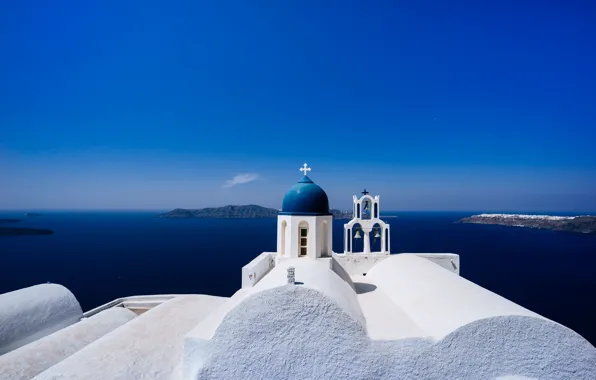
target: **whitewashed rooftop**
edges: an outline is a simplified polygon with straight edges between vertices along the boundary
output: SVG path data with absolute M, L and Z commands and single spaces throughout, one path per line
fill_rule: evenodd
M 301 379 L 383 380 L 387 379 L 462 380 L 495 379 L 596 380 L 596 348 L 575 332 L 479 286 L 460 276 L 460 256 L 450 253 L 413 253 L 391 254 L 390 226 L 380 218 L 380 198 L 364 190 L 361 197 L 353 197 L 353 219 L 344 224 L 344 253 L 335 253 L 331 249 L 333 222 L 325 192 L 305 175 L 311 170 L 306 164 L 301 168 L 305 176 L 287 192 L 278 220 L 276 252 L 263 252 L 241 268 L 241 288 L 230 298 L 201 295 L 159 295 L 122 298 L 84 313 L 72 293 L 61 285 L 45 284 L 0 295 L 0 380 L 168 380 Z M 363 239 L 362 252 L 355 252 L 354 239 Z M 374 251 L 371 239 L 380 239 L 380 250 Z
M 474 284 L 440 265 L 446 254 L 437 254 L 435 263 L 432 255 L 401 254 L 387 256 L 366 273 L 342 277 L 332 269 L 338 263 L 335 257 L 316 260 L 306 258 L 281 261 L 254 286 L 241 289 L 231 298 L 194 295 L 162 296 L 162 302 L 139 315 L 118 304 L 62 328 L 12 350 L 0 356 L 0 378 L 20 380 L 97 379 L 240 379 L 253 378 L 350 379 L 493 379 L 511 377 L 535 379 L 596 379 L 596 348 L 573 331 Z M 20 293 L 42 292 L 57 285 L 48 284 L 0 295 L 0 312 L 13 311 L 26 305 L 18 302 Z M 40 310 L 32 306 L 41 299 L 28 297 L 28 310 Z M 294 284 L 288 284 L 288 268 L 294 268 Z

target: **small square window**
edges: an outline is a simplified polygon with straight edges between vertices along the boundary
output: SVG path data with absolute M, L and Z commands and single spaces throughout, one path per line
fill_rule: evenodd
M 302 237 L 306 237 L 308 232 L 309 231 L 305 228 L 301 228 L 301 235 Z
M 300 255 L 302 256 L 306 256 L 307 252 L 307 248 L 306 247 L 302 247 L 300 250 Z
M 307 246 L 307 238 L 301 238 L 301 247 L 303 247 Z

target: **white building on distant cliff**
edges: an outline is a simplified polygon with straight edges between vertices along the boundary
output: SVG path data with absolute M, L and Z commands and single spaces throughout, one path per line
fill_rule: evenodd
M 344 249 L 342 253 L 332 252 L 332 221 L 326 193 L 305 175 L 285 196 L 277 227 L 277 252 L 264 252 L 242 268 L 242 287 L 230 298 L 201 295 L 159 295 L 122 298 L 83 314 L 72 293 L 59 285 L 47 284 L 0 295 L 0 365 L 0 379 L 78 380 L 129 379 L 376 379 L 596 379 L 596 348 L 572 330 L 532 312 L 459 276 L 459 256 L 451 253 L 413 254 L 390 254 L 389 227 L 380 217 L 380 197 L 354 197 L 354 219 L 344 225 Z M 363 239 L 363 252 L 353 252 L 353 241 Z M 381 240 L 379 251 L 371 249 L 371 236 Z

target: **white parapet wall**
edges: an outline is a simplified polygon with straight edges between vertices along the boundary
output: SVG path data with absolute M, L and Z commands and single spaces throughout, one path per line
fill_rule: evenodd
M 341 254 L 333 253 L 333 257 L 344 269 L 350 276 L 359 276 L 366 275 L 369 270 L 378 263 L 390 257 L 390 255 L 385 253 L 368 253 L 370 254 L 359 253 Z M 427 259 L 449 271 L 459 274 L 459 255 L 451 253 L 399 253 L 399 255 L 407 254 L 408 255 L 415 255 Z
M 30 379 L 75 353 L 94 341 L 135 318 L 135 313 L 123 307 L 115 307 L 100 312 L 89 318 L 85 318 L 81 321 L 10 352 L 0 356 L 0 379 L 21 380 L 26 380 Z
M 81 307 L 73 294 L 64 286 L 56 284 L 42 284 L 6 293 L 0 295 L 0 355 L 4 354 L 80 321 L 83 314 Z
M 258 256 L 242 268 L 242 288 L 247 288 L 252 287 L 268 273 L 274 268 L 276 264 L 275 259 L 276 254 L 269 252 L 264 252 Z
M 458 254 L 448 253 L 400 253 L 400 255 L 413 255 L 427 259 L 436 264 L 449 271 L 459 275 L 460 273 L 460 258 Z
M 123 297 L 111 301 L 83 313 L 83 317 L 90 317 L 104 310 L 115 307 L 122 307 L 137 311 L 146 311 L 176 297 L 183 295 L 184 294 L 165 294 L 163 295 L 143 295 Z
M 390 256 L 384 253 L 372 253 L 366 254 L 362 253 L 344 254 L 333 253 L 333 257 L 344 269 L 350 276 L 365 274 L 375 265 Z
M 183 351 L 183 336 L 203 318 L 226 302 L 229 298 L 201 295 L 187 295 L 176 297 L 157 306 L 87 346 L 81 350 L 35 377 L 34 380 L 55 380 L 59 379 L 80 380 L 111 380 L 120 379 L 133 380 L 140 379 L 149 380 L 176 379 L 175 372 Z

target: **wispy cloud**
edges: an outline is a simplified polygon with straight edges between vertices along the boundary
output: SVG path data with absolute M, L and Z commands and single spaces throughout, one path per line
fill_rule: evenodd
M 227 188 L 235 186 L 235 185 L 248 183 L 257 180 L 260 176 L 256 173 L 245 173 L 243 174 L 239 174 L 235 176 L 231 179 L 227 180 L 223 186 L 225 188 Z

